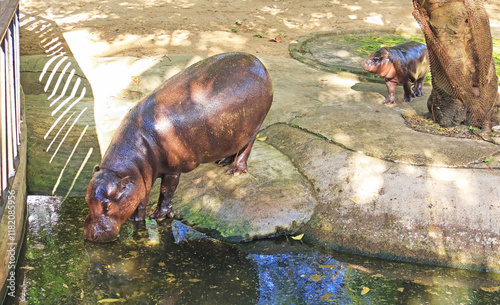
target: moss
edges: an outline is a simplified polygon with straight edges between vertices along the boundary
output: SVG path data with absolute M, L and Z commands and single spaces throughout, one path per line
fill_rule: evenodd
M 190 209 L 187 206 L 176 214 L 201 231 L 208 232 L 211 236 L 233 241 L 249 240 L 248 233 L 251 229 L 250 222 L 246 221 L 238 222 L 240 223 L 229 222 L 220 217 L 221 215 L 199 209 Z M 192 205 L 196 207 L 196 204 Z

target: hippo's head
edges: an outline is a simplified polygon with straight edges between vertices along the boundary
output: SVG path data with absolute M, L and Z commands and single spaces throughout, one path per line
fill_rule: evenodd
M 394 70 L 394 66 L 390 56 L 391 54 L 388 48 L 383 47 L 370 54 L 362 63 L 361 66 L 365 71 L 375 73 L 380 76 L 386 78 L 390 78 L 394 76 L 389 76 Z
M 120 227 L 133 213 L 136 209 L 140 201 L 144 196 L 143 187 L 137 185 L 128 177 L 119 177 L 115 172 L 105 169 L 100 170 L 99 166 L 94 167 L 94 173 L 88 187 L 86 199 L 90 212 L 85 221 L 84 226 L 84 237 L 88 240 L 96 242 L 109 242 L 117 239 Z

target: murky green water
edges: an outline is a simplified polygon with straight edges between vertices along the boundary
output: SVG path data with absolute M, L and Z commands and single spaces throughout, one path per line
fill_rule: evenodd
M 322 250 L 289 238 L 266 240 L 233 246 L 208 238 L 177 221 L 166 221 L 158 224 L 154 221 L 146 221 L 146 228 L 138 231 L 129 221 L 122 226 L 119 241 L 107 244 L 94 244 L 83 240 L 83 222 L 88 212 L 85 199 L 70 199 L 61 204 L 59 198 L 30 196 L 29 201 L 29 230 L 24 255 L 18 265 L 17 276 L 19 284 L 16 298 L 7 298 L 10 303 L 39 304 L 232 304 L 242 305 L 249 304 L 500 304 L 500 275 L 453 269 L 392 262 Z

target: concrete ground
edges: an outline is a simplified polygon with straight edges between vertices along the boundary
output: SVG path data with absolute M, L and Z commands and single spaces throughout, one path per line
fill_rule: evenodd
M 481 140 L 452 138 L 414 131 L 405 124 L 402 113 L 408 116 L 425 113 L 430 86 L 423 87 L 425 95 L 408 104 L 398 100 L 394 107 L 381 104 L 386 93 L 385 84 L 364 81 L 354 74 L 318 70 L 293 59 L 273 56 L 259 56 L 270 72 L 274 84 L 275 98 L 249 162 L 249 174 L 238 177 L 225 176 L 223 170 L 212 164 L 203 165 L 191 173 L 183 175 L 174 202 L 175 215 L 202 230 L 213 232 L 221 238 L 234 241 L 246 240 L 284 233 L 295 234 L 304 233 L 304 239 L 322 246 L 388 258 L 500 271 L 500 224 L 498 220 L 500 191 L 500 146 Z M 64 106 L 65 97 L 51 107 L 63 113 L 65 108 L 74 105 L 56 124 L 56 115 L 44 130 L 56 125 L 46 138 L 32 138 L 32 162 L 41 156 L 48 160 L 47 149 L 60 127 L 60 140 L 74 121 L 75 129 L 67 132 L 67 148 L 59 151 L 67 157 L 59 161 L 55 175 L 61 178 L 48 183 L 46 189 L 55 184 L 71 171 L 62 195 L 81 195 L 85 190 L 93 160 L 98 161 L 97 151 L 104 152 L 120 120 L 135 102 L 148 94 L 170 76 L 206 56 L 186 55 L 119 57 L 88 56 L 85 48 L 72 47 L 72 66 L 79 67 L 74 74 L 82 78 L 76 87 L 76 78 L 68 82 L 71 89 L 77 87 L 72 98 L 70 89 L 62 93 L 63 82 L 57 87 L 57 79 L 70 74 L 71 69 L 64 70 L 66 62 L 58 64 L 63 56 L 48 63 L 51 57 L 24 56 L 23 75 L 32 75 L 25 104 L 40 105 L 44 99 L 48 106 L 55 99 L 49 95 L 54 91 L 70 98 Z M 82 46 L 78 36 L 65 35 L 68 46 Z M 40 116 L 40 110 L 33 106 L 32 117 Z M 398 87 L 397 96 L 402 97 L 402 88 Z

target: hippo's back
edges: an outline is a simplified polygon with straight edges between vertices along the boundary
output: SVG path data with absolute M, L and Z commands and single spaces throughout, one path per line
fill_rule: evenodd
M 131 119 L 155 138 L 162 156 L 167 157 L 169 166 L 183 163 L 181 171 L 188 171 L 184 167 L 186 163 L 198 164 L 215 160 L 235 154 L 257 133 L 269 110 L 273 97 L 273 90 L 268 72 L 259 59 L 252 55 L 244 53 L 228 53 L 210 57 L 192 65 L 171 78 L 133 110 Z

